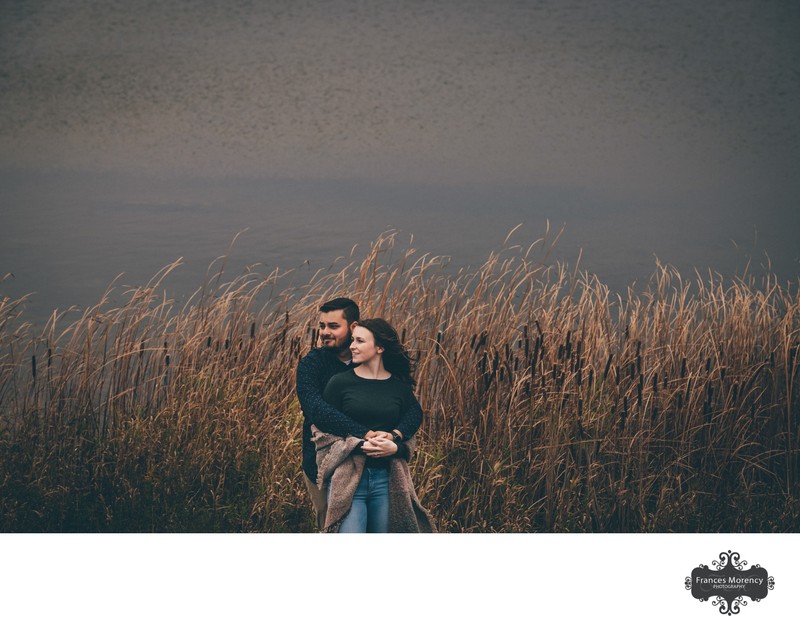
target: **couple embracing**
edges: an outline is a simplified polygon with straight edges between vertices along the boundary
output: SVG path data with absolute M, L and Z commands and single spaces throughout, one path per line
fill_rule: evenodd
M 359 307 L 349 298 L 336 298 L 320 306 L 319 323 L 320 347 L 313 349 L 298 363 L 296 389 L 303 416 L 303 468 L 306 486 L 316 513 L 318 527 L 321 531 L 346 533 L 435 532 L 431 515 L 420 505 L 411 481 L 408 464 L 414 448 L 414 435 L 422 421 L 422 410 L 413 392 L 415 383 L 411 374 L 411 362 L 394 328 L 381 318 L 360 319 Z

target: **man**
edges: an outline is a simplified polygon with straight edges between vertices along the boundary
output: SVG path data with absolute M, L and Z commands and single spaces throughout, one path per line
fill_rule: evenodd
M 327 505 L 327 489 L 320 490 L 316 485 L 317 473 L 315 444 L 311 441 L 311 424 L 315 425 L 322 431 L 344 437 L 351 435 L 366 439 L 379 434 L 366 428 L 324 401 L 322 394 L 329 379 L 337 373 L 352 369 L 353 365 L 350 349 L 352 330 L 360 316 L 358 305 L 348 298 L 336 298 L 325 303 L 320 307 L 319 322 L 319 338 L 321 346 L 313 349 L 299 361 L 296 376 L 296 392 L 304 416 L 303 431 L 303 467 L 305 483 L 316 514 L 317 524 L 320 531 L 324 528 Z M 420 426 L 423 412 L 416 401 L 400 420 L 395 431 L 400 439 L 411 437 Z

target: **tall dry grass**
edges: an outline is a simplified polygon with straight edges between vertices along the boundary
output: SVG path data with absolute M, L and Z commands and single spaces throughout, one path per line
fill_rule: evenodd
M 312 520 L 300 473 L 301 417 L 293 389 L 296 360 L 314 344 L 317 307 L 332 296 L 348 295 L 360 302 L 364 315 L 381 315 L 397 326 L 417 362 L 417 395 L 426 413 L 412 470 L 422 502 L 431 509 L 442 530 L 528 532 L 794 531 L 800 524 L 798 493 L 800 442 L 797 352 L 800 341 L 800 301 L 796 290 L 780 286 L 772 276 L 725 279 L 713 275 L 685 280 L 671 267 L 659 264 L 646 290 L 614 296 L 597 278 L 545 262 L 555 239 L 549 235 L 527 248 L 507 244 L 476 270 L 450 270 L 444 259 L 398 246 L 395 233 L 380 235 L 362 259 L 341 259 L 303 284 L 293 285 L 277 271 L 268 276 L 248 274 L 224 283 L 220 270 L 180 308 L 159 289 L 166 267 L 147 286 L 128 290 L 122 306 L 112 306 L 108 295 L 67 326 L 58 313 L 38 332 L 24 319 L 24 301 L 0 300 L 0 529 L 12 531 L 311 531 Z

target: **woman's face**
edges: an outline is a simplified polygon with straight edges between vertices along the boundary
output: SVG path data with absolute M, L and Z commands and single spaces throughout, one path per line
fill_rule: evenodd
M 353 329 L 352 340 L 350 347 L 353 362 L 363 364 L 378 356 L 382 353 L 383 349 L 375 345 L 374 337 L 371 331 L 365 327 L 357 326 Z

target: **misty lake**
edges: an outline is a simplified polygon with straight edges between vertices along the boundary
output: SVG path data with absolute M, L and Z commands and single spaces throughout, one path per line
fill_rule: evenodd
M 119 285 L 141 285 L 165 265 L 184 260 L 163 285 L 179 300 L 200 286 L 207 268 L 243 229 L 230 253 L 227 274 L 295 268 L 300 281 L 355 249 L 355 259 L 387 227 L 399 230 L 399 244 L 451 258 L 451 270 L 478 265 L 520 224 L 510 241 L 525 247 L 549 230 L 565 230 L 552 257 L 595 274 L 616 293 L 644 283 L 659 261 L 673 265 L 686 277 L 713 270 L 727 277 L 768 267 L 784 282 L 796 283 L 800 272 L 800 187 L 795 174 L 800 152 L 800 10 L 785 2 L 638 3 L 524 2 L 361 3 L 339 0 L 334 2 L 188 3 L 4 2 L 0 30 L 0 274 L 0 295 L 30 295 L 26 317 L 41 323 L 55 309 L 92 306 L 119 273 Z

